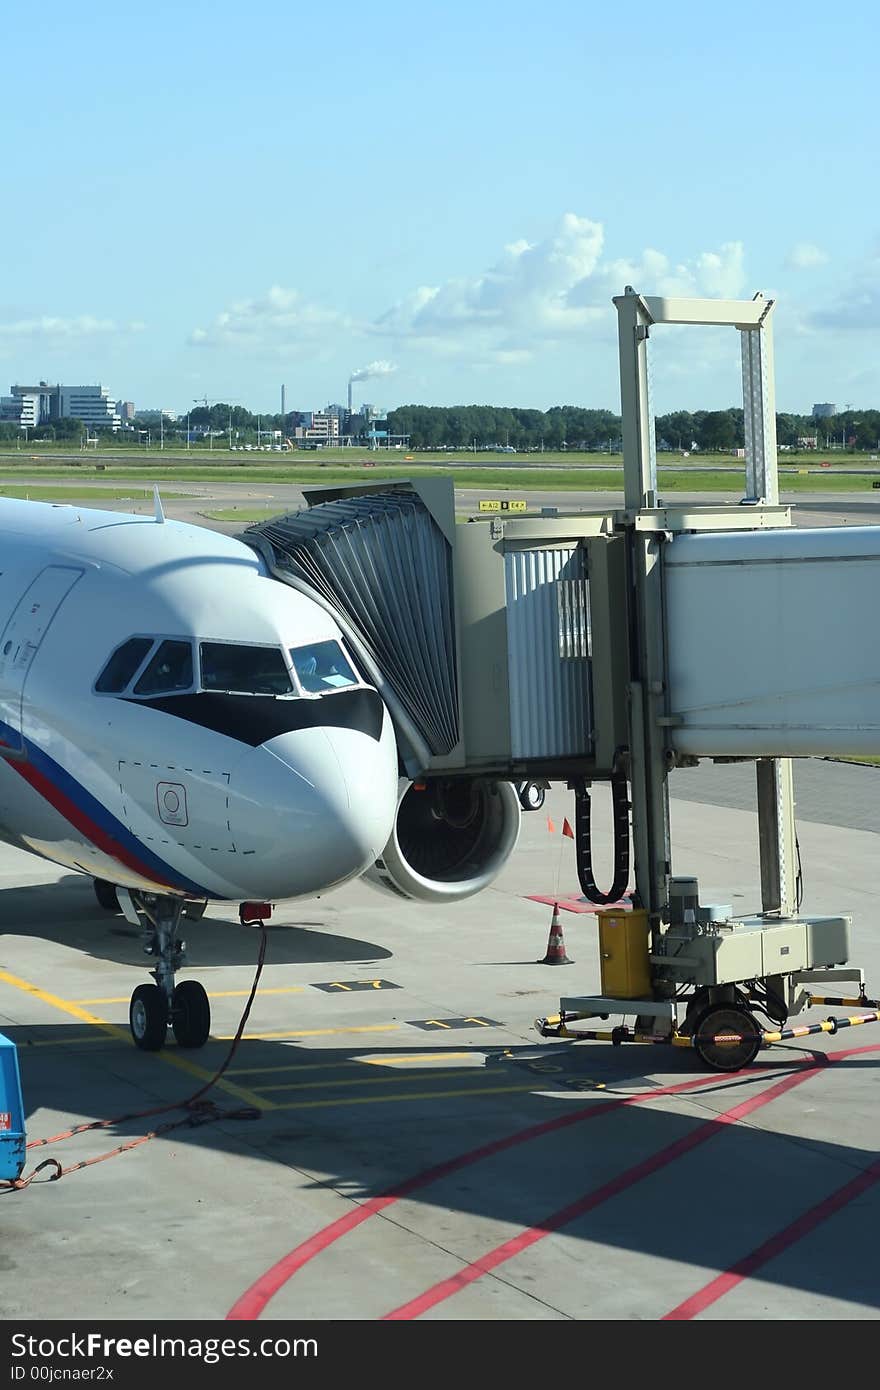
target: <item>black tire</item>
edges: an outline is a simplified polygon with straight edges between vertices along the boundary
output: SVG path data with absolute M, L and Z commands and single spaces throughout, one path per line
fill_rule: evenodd
M 543 807 L 546 796 L 546 789 L 532 782 L 527 782 L 521 785 L 519 793 L 520 803 L 524 811 L 539 810 Z
M 200 920 L 206 911 L 207 906 L 207 902 L 191 901 L 193 902 L 186 902 L 183 911 L 185 917 L 190 920 Z
M 154 984 L 145 984 L 136 988 L 131 997 L 129 1015 L 130 1028 L 135 1045 L 141 1050 L 153 1052 L 160 1050 L 164 1044 L 167 1034 L 167 1007 L 165 998 L 161 990 Z
M 108 881 L 106 881 L 95 877 L 93 884 L 95 895 L 99 905 L 104 910 L 116 913 L 121 911 L 117 895 L 116 886 Z
M 178 1045 L 185 1048 L 198 1048 L 204 1045 L 210 1034 L 211 1015 L 209 999 L 202 985 L 196 980 L 185 980 L 174 989 L 172 1008 L 172 1028 Z
M 710 1069 L 721 1072 L 734 1072 L 751 1065 L 762 1046 L 762 1031 L 752 1014 L 744 1008 L 730 1004 L 710 1006 L 698 1016 L 693 1025 L 693 1045 L 702 1062 Z M 732 1042 L 715 1042 L 716 1035 L 736 1035 L 739 1040 Z

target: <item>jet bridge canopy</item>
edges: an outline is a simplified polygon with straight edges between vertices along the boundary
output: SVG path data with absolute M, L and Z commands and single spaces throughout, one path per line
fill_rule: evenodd
M 456 524 L 452 480 L 438 479 L 308 490 L 306 508 L 249 527 L 241 538 L 261 552 L 275 577 L 308 593 L 334 614 L 366 674 L 382 692 L 395 724 L 402 760 L 408 774 L 481 775 L 516 781 L 530 776 L 609 775 L 625 735 L 626 623 L 618 604 L 625 593 L 623 544 L 608 513 L 582 513 L 560 518 L 473 519 L 475 524 Z

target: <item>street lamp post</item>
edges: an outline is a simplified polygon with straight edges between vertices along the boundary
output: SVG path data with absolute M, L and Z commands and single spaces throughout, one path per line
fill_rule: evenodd
M 187 433 L 186 450 L 189 451 L 190 449 L 190 409 L 187 412 Z

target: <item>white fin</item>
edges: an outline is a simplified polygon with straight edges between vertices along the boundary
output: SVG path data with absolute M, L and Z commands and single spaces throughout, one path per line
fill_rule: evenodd
M 154 514 L 156 523 L 164 523 L 166 518 L 164 513 L 160 496 L 158 484 L 154 484 Z

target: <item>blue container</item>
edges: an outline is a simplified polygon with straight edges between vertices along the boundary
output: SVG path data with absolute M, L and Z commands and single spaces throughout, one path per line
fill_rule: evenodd
M 16 1046 L 0 1033 L 0 1180 L 14 1180 L 19 1177 L 25 1163 L 25 1130 L 23 1102 Z

